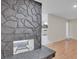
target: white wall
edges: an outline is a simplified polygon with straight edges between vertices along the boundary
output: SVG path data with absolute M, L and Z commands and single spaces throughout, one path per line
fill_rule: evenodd
M 41 37 L 42 41 L 41 39 L 42 43 L 42 45 L 47 45 L 48 43 L 48 33 L 47 32 L 49 31 L 45 31 L 43 30 L 48 30 L 48 28 L 42 28 L 42 34 L 41 33 L 42 36 Z M 48 14 L 46 13 L 42 13 L 42 25 L 46 23 L 48 24 Z M 47 35 L 42 35 L 44 34 L 45 34 Z
M 43 1 L 45 0 L 39 0 L 43 2 L 42 5 L 42 25 L 46 23 L 48 24 L 48 13 L 46 12 L 47 8 L 46 10 L 47 7 L 46 6 L 47 0 Z M 42 28 L 42 33 L 41 40 L 42 38 L 41 42 L 42 40 L 42 45 L 47 45 L 48 43 L 48 34 L 47 33 L 44 33 L 43 29 L 44 31 L 44 28 Z M 47 34 L 47 35 L 44 36 L 43 33 L 45 34 Z
M 71 38 L 76 39 L 77 39 L 77 20 L 75 18 L 74 20 L 70 20 L 69 25 L 70 29 L 69 27 L 70 31 L 70 34 Z
M 59 16 L 49 15 L 48 16 L 48 36 L 49 42 L 54 42 L 62 40 L 66 37 L 66 19 L 58 17 Z
M 49 24 L 48 23 L 48 14 L 47 13 L 43 13 L 42 11 L 42 25 L 45 23 Z

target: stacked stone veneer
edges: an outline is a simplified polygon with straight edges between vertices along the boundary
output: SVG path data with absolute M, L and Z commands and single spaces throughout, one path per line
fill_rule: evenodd
M 2 0 L 1 5 L 1 42 L 2 46 L 1 44 L 2 48 L 2 55 L 5 56 L 9 56 L 13 54 L 13 41 L 21 40 L 34 39 L 34 49 L 37 49 L 41 47 L 41 4 L 36 2 L 32 0 Z

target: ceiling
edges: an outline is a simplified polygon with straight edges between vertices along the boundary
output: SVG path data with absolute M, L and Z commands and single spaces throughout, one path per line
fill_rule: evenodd
M 41 2 L 42 2 L 43 6 L 44 7 L 46 7 L 42 9 L 46 9 L 45 10 L 48 14 L 52 14 L 58 16 L 68 19 L 77 19 L 77 8 L 74 8 L 73 5 L 78 3 L 75 2 L 77 1 L 75 0 L 35 0 Z

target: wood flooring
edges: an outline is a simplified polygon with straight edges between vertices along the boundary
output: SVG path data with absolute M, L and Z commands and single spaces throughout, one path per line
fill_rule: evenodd
M 77 59 L 77 40 L 71 39 L 69 40 L 64 40 L 57 42 L 48 44 L 48 46 L 51 50 L 52 49 L 56 51 L 56 56 L 52 59 Z

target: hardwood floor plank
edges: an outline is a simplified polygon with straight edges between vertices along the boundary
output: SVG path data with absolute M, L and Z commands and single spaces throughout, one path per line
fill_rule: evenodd
M 77 40 L 71 39 L 69 40 L 64 40 L 57 42 L 48 44 L 48 46 L 51 50 L 52 49 L 56 51 L 56 55 L 55 58 L 52 59 L 77 59 Z

